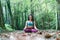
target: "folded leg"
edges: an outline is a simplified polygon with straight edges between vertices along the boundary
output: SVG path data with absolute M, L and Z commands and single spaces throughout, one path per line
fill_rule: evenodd
M 37 32 L 39 31 L 35 29 L 31 29 L 31 31 L 36 33 Z
M 24 29 L 25 32 L 32 32 L 31 29 Z

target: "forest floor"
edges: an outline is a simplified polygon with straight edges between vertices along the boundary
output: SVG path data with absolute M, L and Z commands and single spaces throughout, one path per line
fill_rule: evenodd
M 52 30 L 46 31 L 42 30 L 44 31 L 40 31 L 36 33 L 25 33 L 22 31 L 17 31 L 5 33 L 0 33 L 0 40 L 58 40 L 56 39 L 58 35 L 57 36 L 56 31 L 50 31 Z M 59 33 L 60 35 L 60 32 Z M 60 39 L 59 38 L 59 40 L 60 40 Z

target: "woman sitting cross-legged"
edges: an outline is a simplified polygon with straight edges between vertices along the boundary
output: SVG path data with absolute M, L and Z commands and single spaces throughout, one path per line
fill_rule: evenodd
M 38 32 L 38 28 L 37 30 L 35 23 L 33 16 L 33 15 L 30 14 L 28 17 L 28 21 L 26 21 L 26 26 L 25 24 L 24 32 Z

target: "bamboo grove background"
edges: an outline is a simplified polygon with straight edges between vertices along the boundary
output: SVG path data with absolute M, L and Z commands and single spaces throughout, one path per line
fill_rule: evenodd
M 0 20 L 0 24 L 1 26 L 0 26 L 1 28 L 6 28 L 6 29 L 16 29 L 16 30 L 22 30 L 24 27 L 25 26 L 25 23 L 27 20 L 28 19 L 28 15 L 32 13 L 34 15 L 34 19 L 35 19 L 36 25 L 38 29 L 45 29 L 46 30 L 46 29 L 56 29 L 57 30 L 57 29 L 60 29 L 59 24 L 60 24 L 59 19 L 60 16 L 59 16 L 59 11 L 60 11 L 59 5 L 60 3 L 59 3 L 60 1 L 59 0 L 0 0 L 0 15 L 1 17 L 0 18 L 1 20 Z M 2 15 L 2 16 L 1 15 Z M 2 19 L 1 18 L 2 18 Z

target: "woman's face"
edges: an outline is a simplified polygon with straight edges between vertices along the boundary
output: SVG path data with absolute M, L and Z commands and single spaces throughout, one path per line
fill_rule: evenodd
M 29 19 L 32 20 L 32 16 L 30 14 Z

